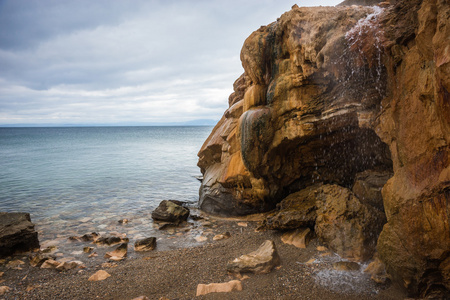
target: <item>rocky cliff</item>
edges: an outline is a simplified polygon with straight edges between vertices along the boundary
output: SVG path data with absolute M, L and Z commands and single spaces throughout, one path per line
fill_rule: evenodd
M 295 6 L 276 21 L 253 32 L 243 44 L 241 59 L 245 72 L 234 84 L 234 93 L 229 96 L 229 107 L 200 150 L 198 164 L 204 176 L 200 192 L 200 208 L 212 214 L 239 215 L 270 210 L 278 206 L 265 223 L 266 228 L 291 228 L 302 225 L 314 228 L 319 238 L 340 254 L 353 260 L 367 260 L 377 251 L 394 281 L 399 281 L 413 294 L 446 293 L 450 288 L 450 165 L 450 67 L 450 10 L 448 0 L 414 0 L 383 3 L 384 8 L 356 6 L 301 8 Z

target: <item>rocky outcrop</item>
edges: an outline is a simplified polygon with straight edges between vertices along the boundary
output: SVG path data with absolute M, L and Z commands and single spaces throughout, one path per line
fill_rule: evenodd
M 450 102 L 449 3 L 441 0 L 399 0 L 381 4 L 385 9 L 357 6 L 302 8 L 295 6 L 275 22 L 252 33 L 242 46 L 241 59 L 245 72 L 234 84 L 234 92 L 229 98 L 229 107 L 200 150 L 198 164 L 204 176 L 200 191 L 200 208 L 211 213 L 237 215 L 270 210 L 285 197 L 305 189 L 313 190 L 317 183 L 338 186 L 348 194 L 345 213 L 333 220 L 343 226 L 335 226 L 335 237 L 350 229 L 346 224 L 351 222 L 354 229 L 360 226 L 357 220 L 368 218 L 372 222 L 384 213 L 387 221 L 377 241 L 378 226 L 367 226 L 373 232 L 360 231 L 363 237 L 372 232 L 381 259 L 392 279 L 403 284 L 411 294 L 429 295 L 445 293 L 450 289 L 450 230 L 449 226 L 450 174 Z M 314 220 L 316 233 L 322 229 L 316 224 L 319 219 L 334 213 L 314 203 L 305 211 L 300 208 L 297 212 L 279 209 L 267 224 L 267 228 L 282 226 L 286 229 L 309 224 Z M 333 237 L 322 240 L 335 250 L 340 248 Z M 299 207 L 306 204 L 305 197 L 297 197 Z M 288 225 L 301 218 L 305 219 L 304 224 Z M 369 255 L 361 248 L 360 257 Z M 332 199 L 329 204 L 338 205 Z
M 39 248 L 38 234 L 34 228 L 34 224 L 31 222 L 30 213 L 12 213 L 0 212 L 0 257 L 10 255 L 17 251 L 28 251 Z

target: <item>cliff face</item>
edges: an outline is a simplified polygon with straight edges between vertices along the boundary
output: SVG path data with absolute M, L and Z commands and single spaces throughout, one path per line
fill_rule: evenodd
M 450 230 L 449 226 L 450 174 L 450 134 L 449 25 L 450 11 L 448 2 L 443 0 L 400 1 L 383 9 L 351 6 L 304 8 L 294 7 L 275 22 L 252 33 L 242 47 L 241 58 L 245 72 L 234 84 L 234 92 L 229 99 L 230 106 L 200 150 L 199 166 L 204 176 L 200 192 L 200 207 L 205 211 L 218 214 L 237 215 L 269 210 L 287 196 L 325 184 L 315 189 L 313 200 L 314 218 L 310 219 L 320 239 L 340 254 L 356 260 L 364 260 L 374 254 L 376 244 L 380 256 L 393 278 L 400 281 L 413 293 L 429 294 L 433 291 L 450 289 Z M 338 240 L 339 232 L 330 236 L 327 227 L 359 234 L 349 238 L 346 233 Z M 281 212 L 266 223 L 269 228 L 284 217 Z M 305 197 L 288 197 L 298 202 L 305 201 Z M 339 209 L 330 211 L 329 206 L 337 204 Z M 380 225 L 387 221 L 379 236 Z M 335 214 L 343 208 L 342 215 Z

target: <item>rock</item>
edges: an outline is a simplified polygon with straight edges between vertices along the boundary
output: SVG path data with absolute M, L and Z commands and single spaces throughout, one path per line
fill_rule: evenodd
M 89 277 L 88 281 L 99 281 L 104 280 L 112 275 L 103 270 L 99 270 L 91 276 Z
M 310 226 L 314 226 L 316 217 L 316 212 L 317 190 L 321 185 L 314 185 L 295 193 L 291 194 L 285 198 L 277 205 L 277 209 L 266 217 L 261 223 L 259 227 L 262 229 L 266 229 L 287 230 Z
M 95 249 L 92 247 L 84 247 L 83 250 L 84 253 L 90 253 Z
M 360 201 L 362 204 L 369 205 L 383 212 L 384 212 L 383 198 L 381 192 L 382 188 L 393 174 L 391 171 L 387 170 L 382 171 L 374 170 L 367 170 L 357 174 L 356 173 L 355 182 L 352 188 L 352 191 Z
M 149 300 L 151 299 L 146 296 L 140 296 L 132 299 L 133 300 Z
M 6 286 L 0 286 L 0 296 L 2 296 L 11 290 L 12 289 Z
M 237 280 L 234 280 L 224 283 L 199 284 L 197 287 L 197 292 L 196 296 L 198 297 L 199 296 L 206 295 L 210 293 L 226 293 L 234 291 L 242 291 L 242 285 L 241 281 Z
M 0 272 L 0 279 L 4 274 L 4 272 Z
M 124 259 L 127 255 L 128 243 L 123 243 L 119 245 L 114 251 L 108 252 L 105 254 L 105 258 L 108 258 L 115 261 Z
M 196 241 L 200 243 L 200 242 L 204 242 L 208 240 L 208 238 L 204 236 L 200 235 L 201 236 L 196 236 L 195 239 Z
M 86 234 L 82 236 L 81 236 L 80 240 L 85 242 L 94 241 L 99 237 L 99 234 L 95 232 L 91 232 L 93 233 Z
M 213 238 L 214 241 L 225 239 L 227 239 L 231 237 L 231 234 L 229 232 L 225 232 L 227 233 L 215 235 Z
M 355 262 L 345 261 L 338 261 L 340 262 L 333 263 L 333 267 L 335 270 L 342 271 L 359 271 L 361 267 L 360 266 L 359 264 Z
M 273 241 L 266 240 L 257 250 L 248 254 L 239 257 L 228 263 L 227 267 L 227 271 L 231 273 L 250 273 L 261 274 L 268 273 L 275 267 L 280 264 L 280 259 Z
M 47 254 L 41 252 L 38 252 L 30 254 L 28 258 L 29 258 L 30 265 L 34 267 L 40 267 L 46 260 L 51 259 L 55 259 L 55 256 Z
M 42 253 L 51 253 L 55 252 L 58 248 L 55 246 L 49 246 L 45 248 L 40 251 Z
M 154 237 L 148 237 L 150 238 L 141 239 L 136 241 L 134 245 L 134 250 L 137 251 L 150 251 L 155 249 L 156 247 L 156 238 Z
M 157 221 L 171 222 L 180 223 L 178 222 L 186 221 L 189 215 L 189 209 L 185 208 L 180 205 L 175 203 L 175 201 L 171 200 L 163 200 L 159 205 L 152 213 L 152 218 Z
M 97 244 L 104 245 L 108 245 L 108 246 L 117 244 L 122 243 L 126 243 L 130 240 L 127 238 L 123 238 L 115 236 L 112 236 L 108 237 L 101 237 L 94 241 Z
M 425 297 L 442 288 L 450 291 L 450 232 L 449 228 L 450 170 L 450 127 L 449 100 L 450 82 L 448 40 L 450 33 L 448 1 L 422 0 L 396 0 L 386 9 L 352 6 L 301 8 L 295 6 L 273 23 L 258 29 L 247 38 L 241 50 L 241 60 L 245 71 L 233 85 L 234 91 L 229 98 L 229 106 L 199 151 L 199 166 L 204 177 L 200 189 L 199 207 L 207 212 L 225 215 L 240 215 L 271 210 L 286 196 L 318 183 L 331 184 L 350 189 L 360 173 L 370 170 L 394 172 L 382 189 L 383 205 L 387 222 L 378 238 L 377 246 L 380 257 L 394 281 L 405 286 L 411 296 Z M 364 209 L 350 209 L 348 215 L 336 219 L 339 225 L 334 232 L 360 226 L 362 218 L 353 222 L 351 211 L 363 213 Z M 360 238 L 337 238 L 343 240 L 330 248 L 334 250 L 352 241 L 367 239 L 368 224 L 364 224 Z M 364 195 L 357 205 L 352 196 L 349 202 L 359 207 L 369 207 Z M 350 254 L 364 257 L 371 255 L 361 250 Z M 377 227 L 369 240 L 377 240 Z M 382 212 L 379 198 L 374 205 Z M 323 237 L 331 242 L 332 238 L 324 232 Z M 364 0 L 364 4 L 381 2 Z M 349 0 L 344 3 L 362 3 Z
M 130 221 L 127 219 L 121 219 L 123 220 L 119 220 L 118 223 L 122 224 L 126 224 Z
M 377 238 L 382 229 L 385 219 L 384 215 L 380 212 L 372 207 L 363 205 L 349 189 L 334 185 L 324 185 L 321 189 L 319 196 L 320 200 L 316 202 L 318 208 L 315 228 L 315 232 L 320 241 L 344 258 L 359 261 L 364 261 L 371 258 L 375 252 Z
M 61 263 L 52 259 L 46 259 L 42 264 L 40 268 L 43 269 L 54 269 L 61 264 Z
M 377 257 L 367 266 L 367 268 L 363 271 L 371 275 L 371 280 L 379 284 L 384 284 L 387 282 L 388 276 L 385 269 L 385 266 L 381 260 Z
M 19 269 L 20 271 L 21 267 L 20 266 L 25 264 L 26 263 L 20 260 L 16 259 L 16 260 L 9 261 L 6 265 L 7 268 L 10 269 Z
M 0 212 L 0 257 L 5 257 L 13 254 L 18 251 L 25 252 L 39 248 L 38 233 L 34 230 L 34 225 L 31 221 L 29 213 L 12 213 Z
M 241 227 L 248 227 L 248 223 L 246 222 L 238 222 L 237 225 Z
M 65 271 L 73 269 L 79 267 L 83 266 L 84 265 L 80 262 L 75 261 L 72 261 L 68 262 L 63 262 L 59 264 L 56 268 L 59 271 Z
M 306 248 L 311 238 L 312 233 L 310 229 L 308 228 L 303 228 L 301 229 L 297 229 L 293 231 L 289 232 L 286 233 L 282 235 L 281 239 L 283 243 L 292 245 L 298 248 Z

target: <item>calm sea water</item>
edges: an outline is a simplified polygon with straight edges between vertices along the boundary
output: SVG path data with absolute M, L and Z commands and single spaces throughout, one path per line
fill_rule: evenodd
M 136 220 L 135 227 L 146 223 L 152 210 L 164 199 L 173 199 L 194 202 L 198 200 L 199 181 L 194 177 L 201 175 L 197 165 L 197 152 L 213 128 L 209 127 L 69 127 L 65 128 L 0 128 L 0 211 L 21 211 L 31 213 L 32 220 L 39 228 L 41 237 L 53 238 L 63 231 L 80 235 L 91 230 L 104 230 L 119 219 L 128 218 Z

